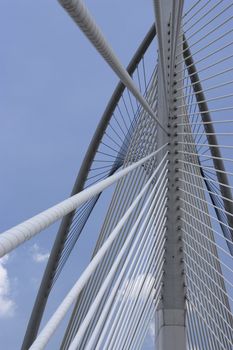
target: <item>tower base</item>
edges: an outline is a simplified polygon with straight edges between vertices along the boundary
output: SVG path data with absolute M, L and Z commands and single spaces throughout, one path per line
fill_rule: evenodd
M 177 309 L 177 310 L 160 309 L 156 311 L 156 338 L 155 342 L 156 346 L 155 350 L 186 350 L 186 339 L 185 332 L 186 334 L 185 325 L 185 311 Z

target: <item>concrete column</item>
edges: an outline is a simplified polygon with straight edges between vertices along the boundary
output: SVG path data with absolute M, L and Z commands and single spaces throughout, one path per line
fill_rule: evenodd
M 178 46 L 183 1 L 161 0 L 154 0 L 155 8 L 156 25 L 157 31 L 159 48 L 158 69 L 158 117 L 168 131 L 167 135 L 158 130 L 158 147 L 166 142 L 169 142 L 168 151 L 169 151 L 168 178 L 167 225 L 164 270 L 163 285 L 160 302 L 156 314 L 156 350 L 186 350 L 185 305 L 185 292 L 183 268 L 183 258 L 181 234 L 181 221 L 180 198 L 183 194 L 179 189 L 179 178 L 181 175 L 178 170 L 180 153 L 179 153 L 181 137 L 177 133 L 182 131 L 181 127 L 177 127 L 177 123 L 178 115 L 184 112 L 178 105 L 182 104 L 178 98 L 182 96 L 182 73 L 177 72 L 183 69 L 181 64 L 176 70 L 176 56 L 180 53 L 177 48 L 182 51 L 182 46 Z
M 185 310 L 165 309 L 161 309 L 156 312 L 156 320 L 157 330 L 155 342 L 156 346 L 156 350 L 179 350 L 186 349 L 186 342 L 185 331 L 186 333 L 185 324 Z

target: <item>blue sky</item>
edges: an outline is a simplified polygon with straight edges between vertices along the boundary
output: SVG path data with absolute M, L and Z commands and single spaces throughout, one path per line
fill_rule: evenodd
M 85 152 L 96 126 L 118 80 L 76 26 L 70 19 L 56 1 L 10 1 L 0 0 L 0 11 L 1 62 L 0 69 L 1 80 L 0 89 L 0 114 L 1 118 L 0 143 L 1 180 L 0 184 L 1 202 L 1 215 L 0 228 L 1 232 L 65 198 L 69 195 Z M 19 349 L 38 287 L 58 225 L 56 224 L 45 231 L 36 238 L 21 247 L 0 263 L 0 272 L 0 342 L 5 350 Z M 102 0 L 98 1 L 88 0 L 87 4 L 123 64 L 126 65 L 154 19 L 152 0 L 141 0 L 136 3 L 132 0 L 121 2 Z M 85 248 L 83 254 L 83 249 L 76 248 L 65 270 L 62 281 L 58 282 L 57 292 L 53 294 L 52 301 L 45 316 L 45 321 L 73 284 L 77 276 L 82 270 L 87 262 L 97 234 L 96 225 L 101 223 L 103 216 L 102 211 L 97 211 L 95 223 L 90 222 L 85 231 L 87 238 L 80 239 L 80 246 Z M 47 348 L 54 349 L 58 343 L 58 336 Z M 149 339 L 144 349 L 150 349 Z
M 0 116 L 1 120 L 0 137 L 0 151 L 1 173 L 0 191 L 1 195 L 0 207 L 1 213 L 0 228 L 1 232 L 69 196 L 72 187 L 86 150 L 97 124 L 118 80 L 103 60 L 56 1 L 0 0 L 0 40 L 1 44 L 0 67 Z M 14 350 L 20 347 L 34 300 L 58 226 L 55 224 L 0 262 L 0 344 L 4 344 L 3 350 Z M 154 19 L 152 0 L 125 1 L 87 0 L 87 5 L 124 65 L 126 66 Z M 87 263 L 97 236 L 112 189 L 109 189 L 102 199 L 102 207 L 94 211 L 95 220 L 90 220 L 62 275 L 57 284 L 57 289 L 52 294 L 45 316 L 44 323 L 63 298 Z M 49 345 L 47 349 L 57 349 L 65 321 Z M 217 108 L 232 105 L 229 101 L 211 102 L 210 108 Z M 216 66 L 209 70 L 204 69 L 200 75 L 202 79 L 216 71 Z M 143 350 L 153 349 L 153 345 L 149 336 Z M 217 90 L 206 94 L 207 98 L 221 94 Z M 197 65 L 198 69 L 205 68 L 208 62 L 204 61 Z M 231 86 L 222 90 L 221 95 L 233 91 Z M 233 151 L 223 150 L 223 155 L 230 158 Z M 224 112 L 224 119 L 230 119 L 232 111 Z M 221 69 L 229 68 L 230 62 L 221 63 Z M 210 87 L 213 81 L 207 81 L 202 85 L 206 88 Z M 214 84 L 222 83 L 223 77 L 214 79 Z M 219 126 L 217 131 L 227 131 L 225 126 Z M 196 60 L 206 55 L 207 51 L 196 56 Z M 231 40 L 227 37 L 222 39 L 221 45 Z M 220 59 L 224 52 L 219 52 L 214 60 Z M 232 9 L 223 16 L 228 17 L 233 14 Z M 211 50 L 217 50 L 219 43 L 215 43 Z M 199 33 L 194 41 L 202 38 L 203 33 Z M 198 42 L 192 52 L 198 51 L 199 46 Z M 221 117 L 220 113 L 215 115 L 216 121 Z M 220 139 L 220 143 L 226 143 L 225 138 Z M 224 30 L 230 29 L 231 21 Z M 226 170 L 233 171 L 229 164 Z M 186 1 L 187 7 L 193 1 Z M 230 53 L 225 50 L 224 55 Z M 228 4 L 230 0 L 223 1 Z

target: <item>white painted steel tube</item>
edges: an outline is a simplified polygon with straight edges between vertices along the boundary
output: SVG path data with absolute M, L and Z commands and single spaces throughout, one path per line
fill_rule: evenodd
M 131 77 L 121 63 L 106 40 L 101 31 L 97 25 L 86 7 L 81 0 L 58 0 L 61 5 L 68 13 L 75 22 L 100 54 L 117 75 L 124 84 L 131 92 L 151 117 L 156 120 L 156 121 L 167 134 L 167 132 L 156 116 L 154 112 L 148 103 L 142 95 L 136 86 Z
M 67 312 L 80 293 L 82 289 L 102 259 L 104 255 L 118 235 L 121 229 L 146 191 L 148 190 L 148 188 L 157 172 L 160 168 L 161 164 L 166 160 L 167 154 L 165 155 L 157 167 L 155 171 L 134 201 L 118 223 L 115 228 L 94 257 L 91 261 L 78 280 L 66 296 L 57 309 L 44 328 L 34 342 L 30 348 L 30 350 L 40 350 L 44 348 L 59 325 L 65 316 Z
M 73 196 L 72 196 L 56 205 L 44 211 L 16 226 L 6 231 L 0 235 L 0 258 L 14 249 L 27 240 L 28 240 L 66 215 L 76 209 L 91 198 L 100 193 L 106 188 L 110 186 L 136 168 L 141 165 L 154 156 L 163 149 L 167 145 L 163 145 L 160 149 L 147 156 L 135 163 L 121 170 L 117 173 L 95 184 Z

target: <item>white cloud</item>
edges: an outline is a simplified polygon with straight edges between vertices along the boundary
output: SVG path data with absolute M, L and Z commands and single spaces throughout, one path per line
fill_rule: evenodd
M 8 256 L 6 256 L 0 259 L 0 317 L 10 317 L 14 315 L 15 308 L 15 304 L 13 300 L 11 299 L 10 294 L 10 282 L 8 274 L 8 272 L 5 266 L 8 260 Z
M 150 322 L 148 332 L 148 334 L 154 341 L 155 337 L 155 321 L 154 316 Z
M 36 244 L 34 244 L 31 249 L 32 259 L 37 263 L 42 263 L 47 261 L 49 257 L 49 253 L 48 252 L 42 253 L 40 250 L 39 246 Z
M 120 297 L 120 299 L 132 299 L 137 298 L 140 291 L 140 297 L 143 298 L 147 299 L 149 295 L 151 288 L 151 283 L 155 281 L 153 276 L 149 274 L 146 277 L 144 274 L 140 274 L 135 278 L 126 280 L 118 293 L 118 297 Z

